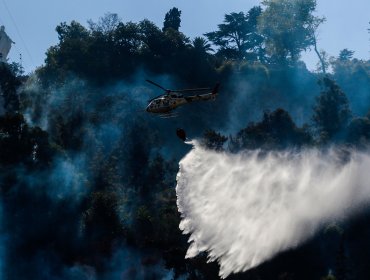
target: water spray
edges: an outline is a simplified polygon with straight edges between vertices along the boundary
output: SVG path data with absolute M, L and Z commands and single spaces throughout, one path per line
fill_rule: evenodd
M 370 154 L 352 151 L 347 153 L 337 149 L 322 151 L 315 149 L 277 152 L 248 151 L 238 154 L 211 151 L 203 148 L 195 141 L 191 141 L 194 147 L 180 162 L 180 168 L 177 178 L 177 205 L 182 218 L 180 228 L 184 233 L 189 235 L 189 247 L 185 258 L 191 258 L 202 252 L 207 252 L 209 261 L 218 261 L 220 268 L 219 274 L 223 279 L 232 273 L 243 272 L 255 267 L 272 258 L 279 253 L 298 246 L 310 238 L 327 223 L 335 219 L 344 219 L 370 201 L 370 187 L 367 176 L 370 165 Z

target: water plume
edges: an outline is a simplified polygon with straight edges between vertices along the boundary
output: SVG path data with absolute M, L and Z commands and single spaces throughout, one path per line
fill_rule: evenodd
M 345 218 L 357 211 L 370 200 L 370 186 L 368 182 L 368 172 L 370 165 L 370 153 L 334 149 L 323 151 L 312 149 L 297 151 L 274 152 L 248 151 L 238 154 L 231 154 L 224 152 L 217 152 L 203 149 L 197 142 L 193 142 L 194 148 L 180 161 L 180 168 L 177 178 L 177 205 L 182 217 L 180 228 L 184 234 L 189 234 L 189 246 L 186 256 L 188 258 L 194 257 L 201 252 L 207 252 L 210 261 L 217 260 L 220 266 L 219 275 L 224 278 L 233 273 L 249 270 L 270 259 L 279 253 L 297 246 L 311 237 L 327 222 Z

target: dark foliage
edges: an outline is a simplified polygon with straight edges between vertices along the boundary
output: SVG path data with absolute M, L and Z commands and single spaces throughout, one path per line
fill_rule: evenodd
M 181 11 L 175 7 L 171 9 L 166 13 L 165 18 L 163 25 L 163 31 L 165 31 L 170 28 L 175 29 L 173 30 L 179 31 L 179 29 L 181 22 Z
M 285 149 L 289 147 L 301 147 L 304 145 L 308 145 L 312 143 L 312 136 L 304 129 L 296 126 L 288 113 L 282 109 L 278 109 L 271 113 L 265 112 L 262 121 L 259 123 L 252 123 L 238 133 L 230 142 L 230 147 L 232 151 L 239 151 L 243 149 L 256 149 L 260 148 L 269 149 Z
M 336 144 L 350 144 L 354 148 L 367 148 L 370 140 L 370 116 L 352 118 L 350 103 L 355 115 L 363 116 L 370 108 L 369 90 L 370 86 L 369 61 L 356 60 L 352 51 L 345 49 L 331 63 L 334 73 L 321 79 L 321 94 L 316 82 L 320 75 L 310 72 L 299 59 L 300 53 L 314 44 L 316 28 L 322 19 L 313 16 L 315 1 L 285 1 L 262 1 L 265 8 L 255 7 L 246 12 L 227 14 L 217 31 L 206 33 L 207 40 L 196 36 L 192 41 L 179 31 L 181 11 L 174 7 L 165 16 L 163 30 L 147 19 L 137 23 L 121 21 L 116 14 L 108 14 L 86 27 L 75 21 L 56 26 L 59 43 L 47 50 L 45 64 L 27 79 L 15 68 L 7 64 L 0 64 L 0 90 L 3 108 L 0 118 L 0 174 L 2 237 L 7 240 L 3 261 L 5 279 L 109 279 L 116 277 L 126 279 L 160 279 L 170 275 L 174 278 L 201 279 L 217 279 L 218 263 L 208 263 L 204 254 L 190 260 L 184 259 L 188 244 L 178 227 L 180 218 L 176 205 L 176 176 L 179 160 L 188 150 L 176 137 L 176 129 L 183 126 L 189 139 L 200 137 L 200 143 L 209 150 L 238 152 L 245 149 L 279 150 Z M 329 267 L 335 271 L 325 279 L 349 279 L 349 264 L 362 262 L 361 244 L 368 246 L 369 227 L 367 217 L 347 226 L 348 238 L 339 238 L 337 232 L 323 233 L 299 248 L 284 253 L 253 270 L 230 276 L 231 279 L 318 279 L 326 275 Z M 194 104 L 179 110 L 179 118 L 167 120 L 152 118 L 142 111 L 147 102 L 142 83 L 147 76 L 154 76 L 169 87 L 201 87 L 221 81 L 222 89 L 216 102 Z M 356 264 L 358 279 L 369 279 L 370 272 L 364 265 Z M 295 11 L 294 16 L 286 22 L 287 12 Z M 312 115 L 313 124 L 307 126 Z M 225 131 L 230 132 L 230 137 L 224 136 Z M 118 252 L 126 253 L 123 258 Z
M 347 98 L 343 91 L 340 88 L 334 81 L 327 77 L 324 77 L 320 82 L 323 88 L 323 90 L 318 98 L 317 96 L 316 103 L 314 109 L 313 121 L 318 129 L 319 134 L 322 141 L 335 140 L 335 137 L 341 137 L 341 133 L 346 127 L 350 119 L 351 115 L 351 111 L 349 107 L 349 103 Z
M 228 138 L 212 130 L 207 130 L 204 134 L 202 139 L 201 144 L 205 147 L 209 149 L 213 149 L 214 150 L 219 151 L 223 150 L 224 143 L 228 140 Z
M 257 6 L 249 10 L 249 11 L 246 15 L 242 12 L 229 14 L 225 15 L 224 23 L 218 25 L 219 31 L 209 32 L 204 35 L 219 48 L 217 55 L 229 59 L 235 59 L 239 60 L 244 59 L 255 61 L 256 60 L 264 61 L 263 37 L 257 32 L 257 25 L 258 17 L 261 15 L 262 11 L 261 7 Z
M 0 92 L 2 99 L 4 109 L 8 112 L 17 112 L 19 109 L 19 98 L 18 100 L 17 90 L 21 83 L 21 79 L 16 76 L 17 69 L 12 67 L 4 63 L 0 62 Z

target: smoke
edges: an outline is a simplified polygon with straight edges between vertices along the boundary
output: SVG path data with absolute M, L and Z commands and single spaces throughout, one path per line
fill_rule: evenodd
M 131 279 L 135 280 L 144 279 L 163 279 L 161 280 L 173 279 L 173 271 L 165 269 L 161 259 L 155 254 L 151 254 L 147 252 L 143 252 L 126 246 L 118 249 L 112 257 L 111 259 L 107 260 L 106 270 L 102 272 L 97 270 L 92 266 L 76 264 L 70 267 L 66 267 L 60 277 L 56 277 L 51 274 L 48 278 L 57 280 L 66 279 L 78 279 L 95 280 L 100 279 L 104 280 L 121 279 Z
M 234 134 L 251 122 L 259 121 L 265 111 L 272 111 L 278 108 L 284 108 L 292 117 L 298 126 L 311 122 L 312 110 L 312 106 L 314 106 L 315 98 L 320 91 L 317 81 L 317 76 L 306 69 L 300 66 L 273 71 L 261 66 L 247 64 L 240 67 L 239 71 L 235 70 L 223 84 L 218 99 L 223 106 L 227 106 L 227 112 L 224 116 L 217 112 L 217 115 L 227 120 L 221 129 L 224 134 Z
M 5 256 L 0 263 L 0 274 L 3 270 L 5 276 L 24 280 L 28 274 L 43 279 L 172 279 L 173 271 L 165 268 L 165 262 L 161 254 L 161 248 L 148 252 L 135 242 L 144 242 L 137 230 L 137 208 L 145 204 L 150 206 L 154 203 L 147 198 L 153 193 L 152 178 L 144 180 L 146 176 L 135 176 L 150 167 L 161 148 L 158 131 L 163 131 L 164 138 L 171 134 L 177 142 L 175 128 L 166 133 L 167 125 L 164 121 L 150 116 L 144 111 L 148 99 L 159 93 L 144 85 L 142 76 L 135 81 L 129 82 L 120 81 L 100 87 L 90 82 L 74 78 L 67 80 L 62 84 L 44 87 L 35 75 L 21 90 L 23 111 L 29 125 L 36 125 L 47 131 L 53 148 L 57 149 L 47 164 L 42 164 L 42 158 L 38 159 L 36 151 L 34 161 L 40 160 L 40 167 L 28 170 L 20 164 L 14 166 L 14 170 L 10 175 L 6 173 L 0 176 L 1 183 L 9 181 L 8 187 L 10 194 L 4 202 L 0 201 L 0 251 L 0 257 Z M 128 239 L 127 229 L 132 229 L 138 236 L 132 239 L 133 249 L 127 246 L 117 247 L 116 243 Z M 153 77 L 160 82 L 170 77 Z M 148 186 L 152 187 L 141 192 L 137 190 Z M 176 173 L 174 163 L 173 182 Z M 154 233 L 148 236 L 154 240 Z
M 370 153 L 332 149 L 328 151 L 320 151 L 316 149 L 297 151 L 274 152 L 248 151 L 238 154 L 221 153 L 203 149 L 197 142 L 193 142 L 194 148 L 180 161 L 180 170 L 177 176 L 177 204 L 182 217 L 180 228 L 184 234 L 190 234 L 189 240 L 190 244 L 186 257 L 191 258 L 202 252 L 207 252 L 210 261 L 218 260 L 220 267 L 219 275 L 224 279 L 230 274 L 248 270 L 270 259 L 279 253 L 297 246 L 311 237 L 326 223 L 333 220 L 344 219 L 365 205 L 370 200 L 370 187 L 368 183 L 368 172 L 370 164 Z

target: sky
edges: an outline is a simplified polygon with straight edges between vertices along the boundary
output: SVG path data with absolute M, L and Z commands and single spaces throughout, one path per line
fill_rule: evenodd
M 203 0 L 199 1 L 179 0 L 107 0 L 103 1 L 89 0 L 35 0 L 31 1 L 19 0 L 0 0 L 0 25 L 5 25 L 7 34 L 17 43 L 12 48 L 8 57 L 9 61 L 22 62 L 25 72 L 29 73 L 44 63 L 45 53 L 49 47 L 57 44 L 58 40 L 55 28 L 59 23 L 75 20 L 86 26 L 88 20 L 98 21 L 106 13 L 117 13 L 123 22 L 133 21 L 137 22 L 147 18 L 162 27 L 165 13 L 175 6 L 182 11 L 180 31 L 184 32 L 186 36 L 192 38 L 217 29 L 217 25 L 223 22 L 225 13 L 247 11 L 252 7 L 261 3 L 257 0 Z M 361 59 L 370 59 L 370 35 L 367 30 L 370 26 L 370 0 L 340 0 L 317 0 L 317 15 L 326 17 L 326 22 L 319 28 L 319 48 L 325 50 L 329 55 L 337 56 L 340 50 L 346 48 L 355 51 L 355 57 Z M 309 69 L 314 69 L 317 62 L 317 58 L 314 52 L 301 54 Z

